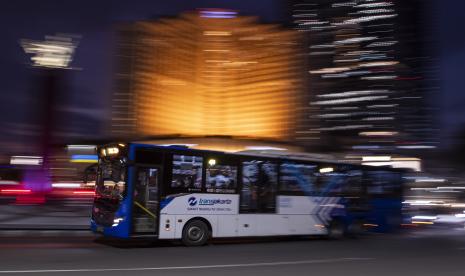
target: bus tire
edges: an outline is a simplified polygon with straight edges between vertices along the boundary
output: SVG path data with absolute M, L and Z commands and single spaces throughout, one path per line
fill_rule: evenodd
M 364 234 L 365 230 L 364 231 L 363 221 L 359 220 L 354 220 L 356 221 L 352 221 L 347 228 L 347 233 L 349 236 L 353 238 L 357 238 Z
M 209 229 L 208 227 L 203 221 L 199 220 L 193 220 L 191 221 L 190 221 L 184 226 L 182 234 L 182 241 L 184 245 L 189 246 L 201 246 L 205 244 L 208 240 L 210 236 Z
M 341 220 L 335 219 L 329 224 L 328 229 L 327 237 L 332 240 L 338 240 L 344 238 L 346 234 L 346 229 L 345 225 Z

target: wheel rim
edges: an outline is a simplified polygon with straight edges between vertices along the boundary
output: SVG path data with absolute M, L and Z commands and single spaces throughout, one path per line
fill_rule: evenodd
M 193 226 L 189 228 L 187 232 L 187 237 L 188 235 L 189 240 L 193 241 L 197 241 L 202 239 L 204 235 L 203 231 L 200 227 L 194 226 Z

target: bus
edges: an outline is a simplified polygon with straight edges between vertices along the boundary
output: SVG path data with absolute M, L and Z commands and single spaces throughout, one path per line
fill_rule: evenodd
M 91 230 L 106 237 L 127 239 L 138 238 L 181 240 L 186 246 L 197 246 L 206 244 L 212 238 L 325 235 L 331 238 L 341 238 L 347 235 L 360 233 L 364 229 L 382 232 L 395 230 L 401 223 L 401 196 L 402 170 L 385 167 L 374 167 L 312 158 L 309 154 L 267 150 L 250 150 L 234 152 L 199 149 L 182 145 L 167 145 L 138 142 L 134 143 L 115 143 L 99 147 L 95 194 L 92 210 Z

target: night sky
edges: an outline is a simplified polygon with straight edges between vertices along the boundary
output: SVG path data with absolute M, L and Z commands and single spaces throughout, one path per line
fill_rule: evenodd
M 437 21 L 437 28 L 434 33 L 437 40 L 438 52 L 438 59 L 440 86 L 440 97 L 441 119 L 443 132 L 446 137 L 454 135 L 458 132 L 465 131 L 465 15 L 465 1 L 457 0 L 448 0 L 442 1 L 436 0 L 434 10 L 432 14 L 436 17 L 432 19 Z M 462 143 L 465 141 L 452 141 L 455 143 Z
M 165 1 L 143 0 L 132 1 L 128 0 L 68 1 L 47 0 L 35 1 L 20 0 L 2 4 L 0 11 L 0 80 L 1 86 L 0 107 L 3 111 L 0 121 L 3 131 L 8 131 L 9 125 L 19 126 L 34 117 L 34 112 L 25 108 L 35 104 L 33 100 L 38 91 L 34 76 L 34 70 L 28 66 L 29 58 L 20 47 L 19 40 L 23 38 L 42 40 L 45 35 L 52 35 L 56 33 L 68 33 L 82 35 L 72 66 L 82 70 L 69 71 L 66 90 L 67 100 L 60 108 L 70 114 L 81 115 L 69 118 L 71 124 L 76 124 L 76 120 L 87 120 L 104 122 L 109 113 L 109 99 L 112 88 L 113 55 L 115 23 L 120 22 L 159 18 L 163 16 L 174 16 L 183 11 L 194 10 L 198 8 L 225 8 L 237 10 L 246 15 L 259 15 L 262 22 L 284 22 L 288 14 L 287 3 L 283 1 L 266 0 L 250 1 L 187 1 L 175 0 Z M 95 132 L 100 128 L 96 125 Z
M 18 125 L 33 117 L 34 113 L 25 108 L 32 103 L 33 95 L 38 92 L 34 84 L 33 71 L 28 65 L 29 59 L 19 45 L 19 40 L 23 38 L 39 40 L 56 33 L 69 33 L 82 35 L 72 66 L 80 69 L 68 72 L 68 84 L 65 90 L 68 99 L 61 109 L 81 116 L 73 117 L 70 121 L 86 118 L 95 122 L 95 132 L 99 129 L 97 122 L 104 122 L 109 111 L 112 86 L 114 23 L 154 18 L 162 16 L 174 16 L 183 11 L 194 10 L 198 8 L 225 8 L 237 10 L 243 15 L 258 15 L 262 22 L 284 22 L 289 19 L 289 3 L 284 0 L 232 0 L 228 1 L 174 0 L 165 1 L 147 0 L 121 0 L 69 1 L 47 0 L 34 1 L 16 0 L 2 3 L 0 7 L 0 100 L 2 133 L 11 123 Z M 465 37 L 464 33 L 465 21 L 465 0 L 450 0 L 442 1 L 436 0 L 433 8 L 425 14 L 431 17 L 434 27 L 431 31 L 438 61 L 440 84 L 440 121 L 445 136 L 465 127 Z

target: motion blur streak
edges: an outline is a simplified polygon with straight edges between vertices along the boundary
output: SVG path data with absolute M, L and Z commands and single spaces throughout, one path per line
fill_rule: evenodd
M 12 156 L 10 160 L 10 164 L 15 165 L 41 165 L 43 160 L 43 158 L 38 156 Z
M 31 59 L 33 62 L 33 66 L 53 68 L 67 68 L 71 62 L 75 49 L 77 45 L 76 37 L 65 35 L 58 35 L 54 36 L 46 36 L 46 39 L 44 41 L 40 41 L 28 40 L 24 39 L 20 42 L 26 53 L 35 55 Z
M 73 194 L 81 195 L 85 195 L 94 196 L 95 194 L 95 192 L 93 191 L 73 191 Z
M 299 114 L 296 104 L 300 98 L 298 91 L 301 87 L 300 70 L 302 63 L 299 57 L 298 34 L 275 25 L 260 24 L 255 17 L 238 16 L 228 11 L 200 11 L 200 13 L 183 13 L 177 18 L 154 21 L 138 22 L 121 28 L 120 57 L 124 63 L 129 57 L 133 66 L 120 68 L 121 74 L 127 76 L 118 82 L 120 85 L 114 95 L 113 113 L 118 115 L 112 119 L 112 130 L 114 134 L 128 134 L 135 131 L 144 135 L 164 135 L 176 133 L 191 135 L 230 135 L 269 138 L 288 139 L 293 133 Z M 125 47 L 129 43 L 135 46 L 130 49 Z M 134 103 L 134 106 L 124 106 L 128 103 Z
M 2 189 L 1 191 L 0 189 L 0 193 L 17 194 L 26 194 L 31 193 L 31 190 L 15 189 Z
M 81 183 L 52 183 L 52 187 L 55 188 L 77 188 L 81 187 Z

